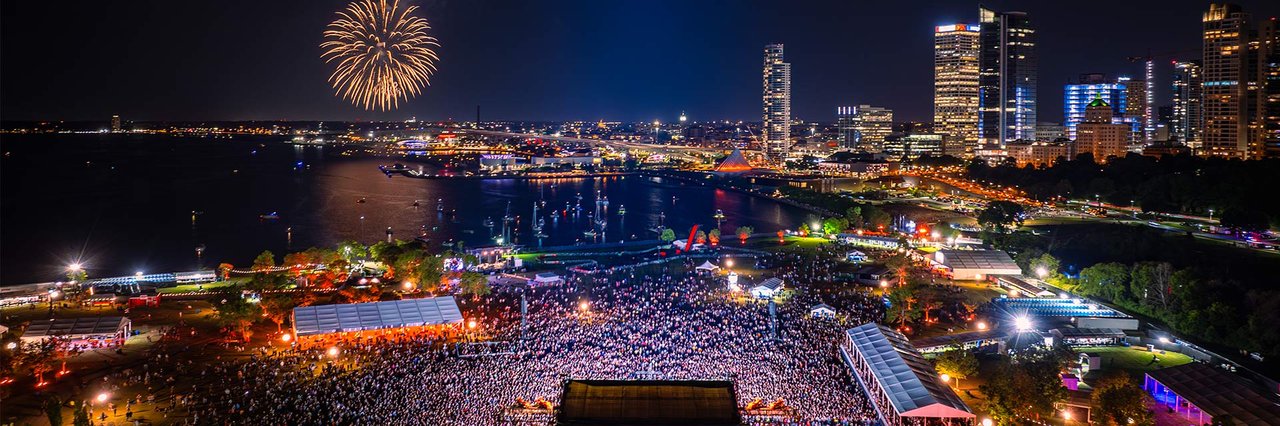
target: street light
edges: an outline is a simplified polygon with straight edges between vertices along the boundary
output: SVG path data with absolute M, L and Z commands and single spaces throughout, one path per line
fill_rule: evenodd
M 948 374 L 944 373 L 943 372 L 940 376 L 940 377 L 943 383 L 949 383 L 951 378 Z
M 95 398 L 97 402 L 101 403 L 107 401 L 109 397 L 109 393 L 103 392 L 98 394 Z
M 1048 274 L 1048 272 L 1046 268 L 1042 266 L 1040 266 L 1035 269 L 1036 276 L 1037 275 L 1040 279 L 1044 279 Z
M 338 347 L 334 346 L 335 347 L 330 347 L 327 351 L 328 356 L 332 358 L 336 358 L 339 355 L 340 351 Z
M 988 325 L 984 322 L 981 321 L 976 324 L 978 330 L 986 330 L 988 326 L 986 326 Z
M 1032 323 L 1030 319 L 1024 316 L 1016 317 L 1014 321 L 1015 329 L 1019 331 L 1026 331 L 1032 329 Z
M 981 421 L 982 426 L 992 426 L 993 422 L 991 418 L 983 418 Z

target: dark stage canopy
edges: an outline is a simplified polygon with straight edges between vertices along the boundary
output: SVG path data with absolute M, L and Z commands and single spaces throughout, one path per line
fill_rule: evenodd
M 741 424 L 733 384 L 728 381 L 666 381 L 644 380 L 567 380 L 565 384 L 556 425 L 574 426 L 583 425 L 609 425 L 630 426 L 653 425 L 693 425 L 728 426 Z

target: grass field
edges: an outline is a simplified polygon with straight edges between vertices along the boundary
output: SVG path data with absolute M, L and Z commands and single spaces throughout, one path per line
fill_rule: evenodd
M 1102 360 L 1102 367 L 1104 371 L 1119 369 L 1134 374 L 1138 374 L 1169 367 L 1190 363 L 1192 359 L 1184 354 L 1166 351 L 1164 354 L 1148 352 L 1145 348 L 1129 347 L 1083 347 L 1075 349 L 1077 353 L 1086 353 L 1100 356 Z M 1153 354 L 1157 357 L 1157 361 L 1152 361 Z
M 227 287 L 248 281 L 248 278 L 233 278 L 229 280 L 199 284 L 186 284 L 158 289 L 159 294 L 180 293 L 204 290 L 213 290 Z

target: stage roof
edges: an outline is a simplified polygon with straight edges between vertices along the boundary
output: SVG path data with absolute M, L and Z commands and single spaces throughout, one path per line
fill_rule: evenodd
M 921 356 L 901 333 L 873 322 L 847 330 L 848 334 L 856 350 L 867 360 L 880 387 L 887 394 L 894 409 L 901 417 L 915 417 L 970 418 L 974 416 L 962 400 L 943 383 L 930 363 Z
M 1263 394 L 1251 383 L 1239 376 L 1203 363 L 1194 362 L 1187 364 L 1148 372 L 1147 376 L 1159 382 L 1184 399 L 1188 400 L 1207 414 L 1214 416 L 1229 415 L 1233 421 L 1239 424 L 1257 425 L 1280 424 L 1280 402 Z
M 129 320 L 120 316 L 109 316 L 105 317 L 59 318 L 48 320 L 33 320 L 21 337 L 25 338 L 64 337 L 73 337 L 103 335 L 113 335 L 123 327 Z
M 665 381 L 643 380 L 568 380 L 565 385 L 556 424 L 569 426 L 580 425 L 609 425 L 630 426 L 653 425 L 740 425 L 741 420 L 732 383 L 728 381 Z
M 299 336 L 417 326 L 460 323 L 464 320 L 453 296 L 364 303 L 310 306 L 295 308 L 293 312 L 295 333 Z

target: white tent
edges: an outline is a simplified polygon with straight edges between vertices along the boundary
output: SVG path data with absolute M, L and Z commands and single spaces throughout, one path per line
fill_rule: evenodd
M 719 269 L 719 267 L 713 264 L 709 261 L 703 261 L 705 262 L 694 269 L 699 270 L 713 271 Z
M 463 322 L 463 317 L 453 296 L 363 303 L 298 307 L 293 310 L 295 336 L 303 336 L 333 333 L 445 324 L 459 324 Z
M 750 293 L 757 298 L 772 298 L 777 292 L 783 288 L 784 284 L 782 280 L 776 277 L 774 278 L 769 278 L 750 288 Z
M 825 304 L 819 304 L 814 306 L 810 309 L 810 313 L 812 317 L 819 318 L 833 318 L 836 314 L 835 309 L 829 305 Z

